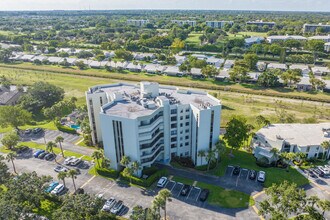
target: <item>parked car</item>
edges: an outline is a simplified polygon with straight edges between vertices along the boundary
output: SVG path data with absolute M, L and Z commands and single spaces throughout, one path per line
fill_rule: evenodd
M 48 161 L 53 160 L 55 158 L 55 154 L 51 153 L 50 153 L 46 155 L 44 159 Z
M 235 175 L 239 175 L 241 167 L 240 169 L 240 166 L 235 166 L 233 170 L 233 174 Z
M 78 158 L 73 158 L 75 159 L 70 160 L 69 165 L 73 166 L 77 166 L 78 164 L 82 162 L 82 160 Z
M 187 184 L 185 184 L 182 189 L 180 194 L 183 196 L 189 195 L 188 194 L 191 188 L 191 186 Z
M 106 201 L 102 208 L 102 211 L 110 212 L 112 207 L 115 205 L 116 201 L 114 198 L 110 198 L 110 199 Z
M 324 172 L 317 168 L 314 168 L 313 171 L 314 172 L 320 177 L 324 177 Z
M 25 135 L 28 135 L 32 133 L 32 129 L 26 129 L 24 132 Z
M 20 154 L 28 152 L 30 149 L 29 147 L 25 146 L 20 146 L 17 151 L 17 154 Z
M 37 150 L 33 155 L 35 158 L 39 158 L 38 157 L 40 154 L 45 152 L 45 150 Z
M 265 182 L 266 173 L 263 171 L 259 171 L 257 180 L 260 182 L 263 182 L 261 183 Z
M 81 174 L 81 173 L 80 169 L 76 168 L 75 171 L 76 169 L 77 174 Z
M 74 156 L 70 156 L 72 157 L 69 157 L 64 160 L 64 164 L 66 165 L 70 165 L 71 161 L 77 158 Z
M 157 187 L 161 188 L 165 187 L 166 184 L 168 179 L 166 178 L 168 177 L 161 177 L 158 182 L 157 185 Z
M 44 152 L 38 155 L 38 159 L 44 159 L 45 157 L 48 153 L 49 152 Z
M 60 184 L 56 186 L 51 192 L 51 194 L 59 195 L 60 193 L 64 191 L 65 188 L 63 184 Z
M 250 170 L 249 177 L 249 179 L 253 180 L 256 179 L 257 173 L 255 170 Z
M 60 165 L 57 165 L 54 169 L 55 172 L 66 172 L 69 170 L 67 168 Z
M 55 187 L 59 185 L 59 183 L 55 181 L 55 182 L 50 183 L 48 187 L 46 188 L 45 192 L 50 193 L 53 189 L 54 191 Z
M 313 178 L 317 178 L 317 175 L 312 171 L 314 170 L 308 170 L 308 175 Z
M 36 128 L 34 129 L 33 130 L 33 134 L 37 134 L 43 131 L 43 129 L 41 128 Z
M 330 173 L 328 169 L 322 166 L 318 166 L 317 168 L 323 172 L 325 176 L 326 176 L 330 175 Z
M 74 195 L 80 194 L 84 194 L 84 189 L 82 188 L 78 188 L 74 193 Z
M 119 200 L 119 201 L 115 203 L 115 204 L 111 209 L 111 213 L 114 214 L 118 214 L 121 210 L 123 207 L 123 201 Z
M 207 189 L 203 189 L 200 194 L 199 200 L 202 201 L 206 201 L 207 198 L 209 194 L 209 190 Z

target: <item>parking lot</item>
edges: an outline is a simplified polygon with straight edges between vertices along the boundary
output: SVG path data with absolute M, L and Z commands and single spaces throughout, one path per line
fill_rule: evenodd
M 64 142 L 73 144 L 77 142 L 80 138 L 80 136 L 76 134 L 71 134 L 55 130 L 46 130 L 35 134 L 32 132 L 28 134 L 25 134 L 23 131 L 20 135 L 22 139 L 22 141 L 32 141 L 44 143 L 44 142 L 53 141 L 57 138 L 55 137 L 61 136 L 64 138 Z

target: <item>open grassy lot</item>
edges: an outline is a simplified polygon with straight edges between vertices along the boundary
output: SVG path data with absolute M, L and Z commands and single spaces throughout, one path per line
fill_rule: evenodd
M 171 179 L 176 182 L 180 182 L 184 184 L 192 185 L 194 181 L 191 179 L 184 178 L 182 177 L 175 176 Z
M 186 43 L 189 44 L 199 45 L 200 43 L 200 39 L 198 38 L 204 34 L 201 33 L 191 33 L 190 35 L 189 33 L 187 40 L 186 38 Z
M 224 126 L 232 115 L 243 115 L 247 118 L 249 123 L 255 124 L 255 117 L 261 114 L 275 123 L 278 119 L 274 110 L 280 106 L 284 107 L 287 112 L 294 115 L 297 122 L 301 122 L 307 118 L 314 118 L 320 122 L 330 120 L 330 104 L 289 99 L 284 99 L 275 97 L 256 95 L 252 95 L 228 91 L 212 90 L 208 90 L 212 94 L 216 93 L 218 98 L 221 99 L 223 107 L 221 122 L 221 126 Z M 8 68 L 0 68 L 0 75 L 4 75 L 17 84 L 29 85 L 40 80 L 48 82 L 59 86 L 65 89 L 67 97 L 74 96 L 78 97 L 78 105 L 85 104 L 85 91 L 91 86 L 102 84 L 118 82 L 118 80 L 90 76 L 86 76 L 87 71 L 82 71 L 82 75 L 76 70 L 72 73 L 67 74 L 52 72 L 47 71 L 47 66 L 37 67 L 40 68 L 45 68 L 45 71 L 24 70 Z M 104 75 L 109 76 L 113 75 L 126 77 L 123 81 L 127 81 L 126 79 L 138 80 L 146 80 L 160 79 L 160 83 L 170 84 L 179 78 L 174 77 L 158 76 L 148 76 L 145 74 L 127 74 L 111 73 L 99 70 L 97 75 Z M 195 87 L 193 82 L 212 84 L 213 82 L 207 80 L 203 81 L 195 81 L 188 78 L 180 78 L 184 85 Z M 313 95 L 313 96 L 322 97 L 329 97 L 329 103 L 330 103 L 330 95 L 324 94 Z M 53 124 L 51 121 L 50 124 L 45 124 L 43 128 L 52 129 Z M 61 67 L 51 68 L 54 72 L 54 69 L 63 70 Z M 311 95 L 306 93 L 298 93 L 302 95 Z M 0 133 L 5 131 L 0 128 Z M 7 128 L 7 131 L 12 130 Z M 74 74 L 79 74 L 81 75 L 72 75 Z M 30 67 L 36 67 L 32 65 Z
M 25 129 L 31 129 L 39 127 L 44 129 L 53 130 L 57 130 L 57 128 L 54 123 L 53 121 L 48 121 L 44 120 L 42 121 L 36 122 L 36 125 L 28 125 L 20 126 L 19 128 L 24 130 Z M 14 129 L 11 127 L 5 127 L 7 128 L 0 127 L 0 133 L 4 133 L 12 131 Z
M 267 33 L 263 32 L 238 32 L 239 35 L 242 35 L 255 36 L 267 37 Z
M 226 169 L 228 165 L 238 165 L 244 168 L 253 169 L 258 171 L 262 170 L 266 172 L 266 178 L 265 187 L 268 187 L 275 183 L 277 184 L 282 182 L 285 180 L 296 183 L 299 186 L 301 186 L 309 183 L 308 179 L 307 179 L 297 171 L 293 168 L 290 167 L 288 170 L 279 168 L 263 168 L 256 165 L 254 156 L 252 154 L 242 150 L 234 150 L 233 153 L 234 157 L 229 156 L 230 150 L 229 148 L 226 148 L 226 152 L 222 155 L 220 165 L 219 163 L 218 167 L 209 172 L 215 175 L 222 176 L 225 174 Z

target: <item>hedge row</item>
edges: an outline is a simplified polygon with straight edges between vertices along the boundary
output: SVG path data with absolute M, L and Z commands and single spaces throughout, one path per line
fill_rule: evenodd
M 72 134 L 76 134 L 77 133 L 76 130 L 70 127 L 64 126 L 62 125 L 58 122 L 55 123 L 55 124 L 58 130 L 64 132 Z
M 162 169 L 160 170 L 159 170 L 155 173 L 150 176 L 146 179 L 143 179 L 133 176 L 130 178 L 125 176 L 121 173 L 120 172 L 120 176 L 122 179 L 137 185 L 145 187 L 149 187 L 160 178 L 163 176 L 167 176 L 168 173 L 166 169 Z
M 312 101 L 323 102 L 328 103 L 330 102 L 330 98 L 308 97 L 295 94 L 290 94 L 283 92 L 284 93 L 279 92 L 265 91 L 263 89 L 257 90 L 239 88 L 235 88 L 230 86 L 212 85 L 205 85 L 202 81 L 198 82 L 194 81 L 189 82 L 189 87 L 210 90 L 216 90 L 232 92 L 248 94 L 267 96 L 294 99 Z M 2 65 L 0 63 L 0 67 L 26 70 L 30 70 L 42 72 L 50 72 L 60 74 L 64 74 L 89 76 L 94 77 L 107 78 L 119 80 L 132 81 L 136 82 L 137 81 L 141 81 L 141 76 L 136 76 L 129 74 L 108 74 L 110 75 L 99 73 L 93 73 L 86 71 L 82 72 L 78 70 L 63 70 L 59 69 L 55 70 L 51 68 L 43 67 L 43 69 L 38 68 L 34 67 L 25 67 Z M 148 81 L 157 82 L 161 84 L 165 84 L 169 85 L 186 87 L 188 82 L 180 82 L 180 80 L 175 80 L 171 81 L 159 79 L 148 78 Z
M 115 170 L 111 169 L 106 169 L 98 168 L 95 166 L 94 168 L 96 173 L 101 176 L 108 177 L 108 178 L 117 179 L 119 175 L 119 172 Z

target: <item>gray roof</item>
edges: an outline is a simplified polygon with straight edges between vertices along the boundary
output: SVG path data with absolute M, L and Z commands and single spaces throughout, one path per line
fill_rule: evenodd
M 291 144 L 295 144 L 300 147 L 313 146 L 317 146 L 324 141 L 330 141 L 330 137 L 325 137 L 324 131 L 321 129 L 330 129 L 330 123 L 321 123 L 317 124 L 273 124 L 269 126 L 261 128 L 256 134 L 266 139 L 269 143 L 276 142 L 281 142 L 284 140 Z
M 18 90 L 11 91 L 5 90 L 7 89 L 0 88 L 0 105 L 6 105 L 8 102 L 9 101 L 15 96 L 20 93 Z

